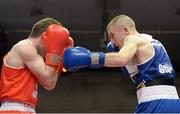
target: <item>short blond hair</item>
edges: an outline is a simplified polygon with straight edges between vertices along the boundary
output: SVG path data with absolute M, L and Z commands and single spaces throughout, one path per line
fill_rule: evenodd
M 135 28 L 135 23 L 129 16 L 125 15 L 119 15 L 115 17 L 109 22 L 109 24 L 107 26 L 107 31 L 109 29 L 111 25 L 118 25 L 123 26 L 127 26 L 128 28 L 133 30 L 134 29 L 135 31 L 136 26 Z

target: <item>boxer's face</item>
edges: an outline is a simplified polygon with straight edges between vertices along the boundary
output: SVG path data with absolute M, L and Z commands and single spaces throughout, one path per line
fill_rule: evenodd
M 41 44 L 40 45 L 41 49 L 40 47 L 41 51 L 41 54 L 44 58 L 45 56 L 45 51 L 44 46 L 45 45 Z
M 43 57 L 45 57 L 45 49 L 42 38 L 41 39 L 42 35 L 41 34 L 39 44 L 39 54 Z
M 123 46 L 124 39 L 126 35 L 126 32 L 123 26 L 118 26 L 112 25 L 108 30 L 108 36 L 113 44 L 116 46 L 121 47 Z

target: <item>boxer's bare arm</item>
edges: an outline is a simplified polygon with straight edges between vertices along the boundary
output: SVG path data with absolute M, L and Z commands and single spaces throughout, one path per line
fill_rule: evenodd
M 135 36 L 129 36 L 124 42 L 124 44 L 122 48 L 121 48 L 119 52 L 113 53 L 106 53 L 105 64 L 105 66 L 110 67 L 118 67 L 127 65 L 128 63 L 136 54 L 139 44 L 141 44 L 141 43 L 140 39 L 138 42 L 137 38 L 132 38 Z
M 54 68 L 50 67 L 47 65 L 45 63 L 43 59 L 37 52 L 36 48 L 32 45 L 20 45 L 16 46 L 14 50 L 15 50 L 15 54 L 16 52 L 18 56 L 19 54 L 19 59 L 23 60 L 22 61 L 29 69 L 37 78 L 40 83 L 41 83 L 43 87 L 49 90 L 53 89 L 55 86 L 57 81 L 58 75 L 55 70 Z

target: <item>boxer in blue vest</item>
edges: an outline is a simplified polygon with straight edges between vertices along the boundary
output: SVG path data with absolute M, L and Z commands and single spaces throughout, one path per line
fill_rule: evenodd
M 175 72 L 172 65 L 169 57 L 164 47 L 158 40 L 154 39 L 151 35 L 138 33 L 135 26 L 135 22 L 128 16 L 124 15 L 119 15 L 111 20 L 107 27 L 108 36 L 110 40 L 107 46 L 107 49 L 112 52 L 105 53 L 101 52 L 92 52 L 87 49 L 83 47 L 72 47 L 65 50 L 63 60 L 64 67 L 69 70 L 77 70 L 86 67 L 94 68 L 107 67 L 122 67 L 123 73 L 128 74 L 135 84 L 137 88 L 137 94 L 138 104 L 136 108 L 135 113 L 180 113 L 180 102 L 174 82 L 175 78 Z

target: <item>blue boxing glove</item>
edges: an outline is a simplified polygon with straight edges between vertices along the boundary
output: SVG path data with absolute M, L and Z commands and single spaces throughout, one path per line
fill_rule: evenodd
M 106 49 L 106 51 L 109 52 L 118 52 L 119 51 L 119 47 L 115 46 L 111 41 L 107 44 Z
M 64 51 L 63 60 L 64 67 L 70 71 L 76 71 L 82 68 L 88 67 L 93 68 L 99 68 L 104 66 L 105 54 L 106 53 L 100 52 L 91 52 L 87 49 L 82 47 L 72 47 L 68 48 Z

